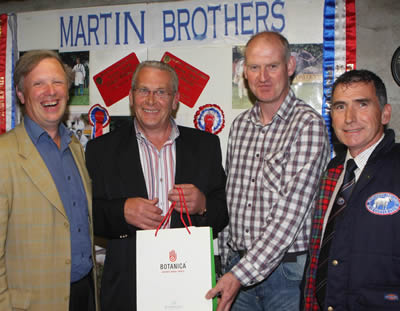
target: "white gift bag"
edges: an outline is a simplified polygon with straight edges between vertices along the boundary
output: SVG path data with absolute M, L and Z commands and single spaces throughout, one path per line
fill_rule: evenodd
M 137 259 L 137 311 L 160 311 L 170 310 L 193 311 L 210 311 L 216 308 L 216 299 L 208 301 L 205 297 L 208 290 L 215 286 L 215 274 L 212 227 L 190 227 L 186 228 L 168 229 L 159 230 L 156 236 L 156 230 L 143 230 L 137 231 L 136 253 Z

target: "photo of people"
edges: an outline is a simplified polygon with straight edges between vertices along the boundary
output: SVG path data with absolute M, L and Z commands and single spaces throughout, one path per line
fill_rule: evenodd
M 70 96 L 69 105 L 89 105 L 89 51 L 80 51 L 78 52 L 59 53 L 64 63 L 70 67 L 73 76 L 73 80 L 70 91 Z
M 248 96 L 248 90 L 246 85 L 246 81 L 243 74 L 244 66 L 244 46 L 234 46 L 232 52 L 233 61 L 232 66 L 232 109 L 245 109 L 250 108 L 252 104 Z
M 65 120 L 65 125 L 73 132 L 80 142 L 84 148 L 85 148 L 88 141 L 89 141 L 91 132 L 91 128 L 92 128 L 88 122 L 87 118 L 87 114 L 75 113 L 69 113 L 68 117 Z

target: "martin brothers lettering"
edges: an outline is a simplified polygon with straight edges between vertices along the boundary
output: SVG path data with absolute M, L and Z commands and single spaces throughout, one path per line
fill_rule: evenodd
M 109 9 L 105 12 L 101 12 L 104 8 L 81 9 L 78 14 L 74 11 L 65 11 L 59 17 L 60 50 L 64 50 L 81 48 L 88 49 L 99 47 L 103 48 L 123 45 L 132 46 L 158 46 L 167 45 L 179 42 L 215 42 L 215 40 L 235 40 L 244 36 L 248 37 L 256 33 L 266 30 L 281 32 L 285 29 L 284 0 L 246 1 L 224 1 L 220 0 L 211 5 L 204 4 L 200 5 L 187 1 L 166 5 L 144 4 L 121 6 Z

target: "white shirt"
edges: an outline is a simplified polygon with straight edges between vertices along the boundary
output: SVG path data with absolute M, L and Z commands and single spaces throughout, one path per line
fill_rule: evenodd
M 137 125 L 136 119 L 134 119 L 134 123 L 139 149 L 140 159 L 146 185 L 149 200 L 156 198 L 159 199 L 157 206 L 162 210 L 162 215 L 165 215 L 169 209 L 170 205 L 168 198 L 168 192 L 174 187 L 175 181 L 176 155 L 176 145 L 175 141 L 179 134 L 178 128 L 175 122 L 171 119 L 172 130 L 170 136 L 159 151 L 144 135 L 139 129 Z

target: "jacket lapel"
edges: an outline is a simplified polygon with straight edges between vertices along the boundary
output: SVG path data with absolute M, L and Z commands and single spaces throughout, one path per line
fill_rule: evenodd
M 175 184 L 188 183 L 187 175 L 192 179 L 193 177 L 191 173 L 194 163 L 194 156 L 192 150 L 191 144 L 196 142 L 185 139 L 185 129 L 181 127 L 178 127 L 180 132 L 179 136 L 176 140 L 176 165 L 175 180 Z
M 182 145 L 182 139 L 180 135 L 176 140 L 176 163 L 175 180 L 175 184 L 180 184 L 184 178 L 184 167 L 185 167 L 182 162 L 183 161 L 185 161 L 184 149 Z
M 22 122 L 20 125 L 15 128 L 19 149 L 18 151 L 20 158 L 21 165 L 32 182 L 38 189 L 60 213 L 67 219 L 68 219 L 66 214 L 55 184 L 49 171 L 43 160 L 28 135 Z
M 379 161 L 383 155 L 390 151 L 394 143 L 395 143 L 394 138 L 394 134 L 393 130 L 385 130 L 385 136 L 383 139 L 374 150 L 369 158 L 365 167 L 362 173 L 353 190 L 355 192 L 359 192 L 371 182 L 374 178 L 375 174 L 380 173 L 380 168 L 384 165 L 384 161 Z
M 136 135 L 132 121 L 130 126 L 125 129 L 125 133 L 121 137 L 119 144 L 119 148 L 116 149 L 118 153 L 115 158 L 118 163 L 116 163 L 118 169 L 118 173 L 124 186 L 128 195 L 135 194 L 135 196 L 141 196 L 148 198 L 147 190 L 143 172 L 141 164 L 139 150 Z

